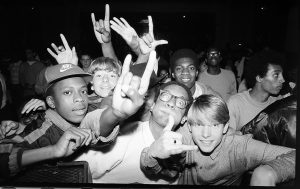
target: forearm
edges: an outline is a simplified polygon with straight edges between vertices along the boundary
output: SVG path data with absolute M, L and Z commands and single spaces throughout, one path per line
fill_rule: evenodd
M 101 124 L 100 130 L 101 136 L 105 137 L 109 135 L 112 132 L 116 125 L 118 125 L 119 122 L 127 118 L 127 116 L 116 110 L 115 110 L 110 106 L 104 110 L 100 118 L 100 126 Z
M 276 178 L 275 183 L 279 183 L 287 181 L 293 179 L 295 179 L 295 170 L 296 166 L 295 164 L 296 154 L 296 150 L 293 150 L 285 154 L 283 154 L 279 156 L 275 159 L 265 163 L 263 163 L 263 165 L 271 167 L 274 172 L 275 175 L 276 173 Z
M 51 146 L 47 146 L 45 147 L 44 147 L 36 149 L 26 150 L 24 151 L 22 156 L 21 165 L 24 166 L 29 165 L 33 163 L 39 162 L 44 160 L 56 158 L 55 157 L 53 150 L 53 147 Z
M 144 148 L 141 154 L 140 161 L 141 168 L 144 172 L 146 174 L 151 175 L 155 175 L 162 171 L 162 167 L 159 165 L 158 161 L 149 154 L 149 147 L 145 148 Z
M 101 44 L 102 52 L 104 57 L 108 57 L 113 59 L 118 62 L 118 59 L 115 53 L 113 46 L 111 42 L 107 42 L 109 43 L 103 43 Z
M 150 53 L 144 54 L 140 53 L 138 56 L 137 60 L 136 60 L 135 64 L 144 63 L 148 61 Z

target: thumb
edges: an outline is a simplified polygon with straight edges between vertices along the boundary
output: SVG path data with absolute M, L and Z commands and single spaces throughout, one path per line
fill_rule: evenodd
M 171 131 L 174 125 L 174 120 L 173 116 L 169 115 L 168 123 L 167 124 L 165 128 L 164 127 L 164 131 Z
M 168 41 L 164 40 L 157 40 L 159 41 L 155 41 L 154 44 L 156 46 L 163 45 L 164 44 L 168 44 Z

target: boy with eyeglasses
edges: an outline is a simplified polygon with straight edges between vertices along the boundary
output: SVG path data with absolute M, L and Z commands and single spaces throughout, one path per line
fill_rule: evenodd
M 198 81 L 207 85 L 211 87 L 214 91 L 218 92 L 225 101 L 226 101 L 230 98 L 229 97 L 237 93 L 236 83 L 236 79 L 234 74 L 231 70 L 222 69 L 220 64 L 222 59 L 222 58 L 221 54 L 219 50 L 215 48 L 210 48 L 207 53 L 206 63 L 207 67 L 207 69 L 198 76 Z
M 142 149 L 149 146 L 154 141 L 159 138 L 168 122 L 170 116 L 173 121 L 174 129 L 185 122 L 185 115 L 189 105 L 193 98 L 190 91 L 186 86 L 173 81 L 162 85 L 155 96 L 155 102 L 151 108 L 151 114 L 149 120 L 143 122 L 139 121 L 122 124 L 120 126 L 120 133 L 113 145 L 105 151 L 90 151 L 81 156 L 78 160 L 88 161 L 93 177 L 93 183 L 133 183 L 156 184 L 168 184 L 176 182 L 176 179 L 165 179 L 162 177 L 147 177 L 142 171 L 140 167 L 140 157 Z M 189 149 L 195 149 L 194 145 L 193 147 L 186 147 Z

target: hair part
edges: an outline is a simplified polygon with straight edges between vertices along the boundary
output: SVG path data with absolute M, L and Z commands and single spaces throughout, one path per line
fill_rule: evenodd
M 88 71 L 90 74 L 94 74 L 97 71 L 103 70 L 108 71 L 112 71 L 118 74 L 119 76 L 121 73 L 121 68 L 119 64 L 113 59 L 108 57 L 99 57 L 92 61 L 92 62 L 90 66 Z M 104 69 L 102 68 L 105 67 Z
M 201 95 L 197 98 L 195 100 L 191 106 L 189 110 L 187 115 L 187 119 L 189 123 L 193 122 L 197 123 L 202 122 L 199 118 L 198 114 L 203 114 L 208 120 L 217 122 L 220 124 L 226 124 L 229 120 L 229 111 L 227 106 L 224 100 L 221 98 L 211 94 L 203 94 L 205 95 Z

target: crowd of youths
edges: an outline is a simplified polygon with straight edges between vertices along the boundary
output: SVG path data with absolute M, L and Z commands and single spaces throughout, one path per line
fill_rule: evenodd
M 170 54 L 169 67 L 161 66 L 160 62 L 168 58 L 156 52 L 156 46 L 167 45 L 168 41 L 155 39 L 152 17 L 148 16 L 149 31 L 138 35 L 135 29 L 123 18 L 110 17 L 110 7 L 106 4 L 104 19 L 95 20 L 95 14 L 91 14 L 92 26 L 95 36 L 101 47 L 103 55 L 93 59 L 89 53 L 83 52 L 78 56 L 75 47 L 70 47 L 65 37 L 61 34 L 62 45 L 58 46 L 53 43 L 47 50 L 57 63 L 47 65 L 40 60 L 38 55 L 33 49 L 26 49 L 26 62 L 19 61 L 9 64 L 7 71 L 0 74 L 1 87 L 0 134 L 0 181 L 8 181 L 27 169 L 28 165 L 43 161 L 88 161 L 93 183 L 117 183 L 207 185 L 240 185 L 246 173 L 250 173 L 251 178 L 247 185 L 264 186 L 274 186 L 281 183 L 286 183 L 295 180 L 295 160 L 296 152 L 294 143 L 284 142 L 273 143 L 271 139 L 259 141 L 258 133 L 263 130 L 267 138 L 269 132 L 276 131 L 272 126 L 264 128 L 259 123 L 262 119 L 256 118 L 271 104 L 296 96 L 296 81 L 290 78 L 288 82 L 284 76 L 284 60 L 278 52 L 267 48 L 253 53 L 249 57 L 243 56 L 233 62 L 224 62 L 221 50 L 215 47 L 208 48 L 205 52 L 197 53 L 192 49 L 182 48 Z M 129 54 L 124 61 L 119 59 L 115 53 L 111 38 L 112 30 L 120 35 L 125 41 L 136 58 Z M 290 140 L 295 139 L 296 123 L 289 111 L 277 115 L 287 120 L 284 125 L 276 121 L 276 128 L 284 126 L 280 136 L 284 137 L 283 132 L 289 134 Z M 282 90 L 287 82 L 289 89 Z

